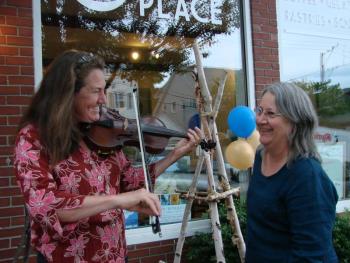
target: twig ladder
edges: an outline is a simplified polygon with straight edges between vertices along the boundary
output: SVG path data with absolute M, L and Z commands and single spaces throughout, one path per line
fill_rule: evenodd
M 224 198 L 227 210 L 227 216 L 229 220 L 233 235 L 232 240 L 234 246 L 237 246 L 240 257 L 242 263 L 245 261 L 245 243 L 241 231 L 236 211 L 233 200 L 232 194 L 237 194 L 238 189 L 230 189 L 230 185 L 227 178 L 222 151 L 219 140 L 217 128 L 215 121 L 219 110 L 226 80 L 226 75 L 220 83 L 214 105 L 212 108 L 212 98 L 206 80 L 202 63 L 202 58 L 197 41 L 195 40 L 193 46 L 196 62 L 196 71 L 195 75 L 196 83 L 196 98 L 198 107 L 201 117 L 201 128 L 208 139 L 216 142 L 214 152 L 215 152 L 218 165 L 218 173 L 219 181 L 224 193 L 217 193 L 215 187 L 212 164 L 212 152 L 201 149 L 194 176 L 188 192 L 185 196 L 187 201 L 179 237 L 177 243 L 174 259 L 174 263 L 180 263 L 184 243 L 191 209 L 194 199 L 198 199 L 203 200 L 209 203 L 211 224 L 213 233 L 213 239 L 215 247 L 216 257 L 217 263 L 225 263 L 222 238 L 221 232 L 221 228 L 217 206 L 217 201 Z M 208 177 L 208 182 L 209 188 L 207 197 L 197 197 L 195 192 L 196 190 L 196 185 L 204 163 L 205 163 Z

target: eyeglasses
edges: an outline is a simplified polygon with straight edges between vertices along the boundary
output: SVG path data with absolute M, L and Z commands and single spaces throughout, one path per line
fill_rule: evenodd
M 263 115 L 267 117 L 267 119 L 272 119 L 283 115 L 280 113 L 274 112 L 269 110 L 265 111 L 264 110 L 263 108 L 259 106 L 260 107 L 255 108 L 255 112 L 257 117 L 261 117 Z

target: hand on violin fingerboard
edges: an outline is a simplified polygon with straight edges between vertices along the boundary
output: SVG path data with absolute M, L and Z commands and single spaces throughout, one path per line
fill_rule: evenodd
M 187 137 L 189 137 L 183 139 L 178 142 L 175 148 L 175 151 L 179 153 L 181 156 L 195 149 L 204 137 L 204 135 L 202 131 L 197 127 L 194 128 L 196 129 L 188 129 L 187 133 Z

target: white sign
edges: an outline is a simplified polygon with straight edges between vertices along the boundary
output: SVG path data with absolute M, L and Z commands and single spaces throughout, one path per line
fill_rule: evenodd
M 190 12 L 194 18 L 199 22 L 204 23 L 210 23 L 220 25 L 222 24 L 222 21 L 217 18 L 221 13 L 221 10 L 219 9 L 221 1 L 214 0 L 210 0 L 210 14 L 206 17 L 200 17 L 197 10 L 197 5 L 201 0 L 192 0 L 190 4 L 190 10 L 188 10 L 185 0 L 178 0 L 176 10 L 170 13 L 163 13 L 163 5 L 162 0 L 157 0 L 157 9 L 159 18 L 167 19 L 171 19 L 172 17 L 176 20 L 179 20 L 182 16 L 186 21 L 190 21 Z M 152 7 L 154 0 L 140 0 L 140 15 L 143 16 L 145 15 L 145 10 Z
M 126 0 L 77 0 L 78 2 L 87 7 L 90 9 L 98 11 L 110 11 L 116 9 L 122 5 L 125 1 Z
M 346 145 L 345 142 L 338 142 L 334 144 L 321 143 L 317 143 L 317 148 L 321 156 L 322 160 L 322 167 L 333 182 L 336 188 L 338 195 L 340 199 L 344 198 L 344 192 L 345 170 L 345 162 L 344 158 L 345 154 L 345 149 Z
M 279 25 L 284 32 L 289 33 L 303 34 L 319 36 L 332 37 L 343 39 L 350 39 L 350 0 L 279 0 L 278 3 Z
M 172 223 L 181 222 L 183 219 L 184 212 L 186 207 L 186 204 L 181 204 L 177 205 L 162 205 L 162 214 L 159 219 L 162 224 L 167 223 Z M 190 218 L 191 218 L 190 214 L 189 217 Z
M 208 10 L 210 10 L 206 16 L 200 16 L 198 9 L 198 5 L 201 4 L 201 0 L 193 0 L 189 3 L 189 7 L 185 0 L 177 0 L 176 10 L 172 10 L 167 13 L 164 12 L 163 5 L 163 0 L 156 0 L 157 3 L 155 5 L 154 0 L 140 0 L 140 16 L 145 16 L 145 11 L 150 8 L 156 5 L 157 14 L 160 19 L 174 20 L 185 19 L 186 21 L 190 21 L 191 16 L 197 21 L 203 23 L 210 23 L 221 26 L 222 22 L 219 18 L 221 14 L 221 7 L 222 1 L 214 0 L 207 1 L 209 5 Z M 122 5 L 126 0 L 76 0 L 81 4 L 93 10 L 105 12 L 106 11 L 110 11 L 116 9 Z

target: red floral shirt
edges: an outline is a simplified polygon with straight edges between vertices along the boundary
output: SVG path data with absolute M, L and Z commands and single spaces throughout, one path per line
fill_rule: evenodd
M 20 187 L 23 193 L 26 206 L 30 214 L 31 228 L 31 242 L 33 247 L 39 251 L 51 262 L 124 262 L 127 252 L 123 211 L 119 209 L 114 209 L 71 223 L 60 222 L 56 213 L 56 209 L 73 209 L 81 206 L 85 196 L 90 195 L 110 195 L 137 189 L 144 185 L 144 177 L 142 169 L 133 168 L 123 153 L 119 151 L 105 159 L 98 157 L 96 153 L 85 149 L 81 147 L 74 152 L 66 159 L 51 168 L 49 159 L 39 139 L 38 132 L 32 125 L 28 125 L 19 132 L 16 142 L 15 153 L 15 173 Z M 154 165 L 150 165 L 150 172 L 154 181 Z

